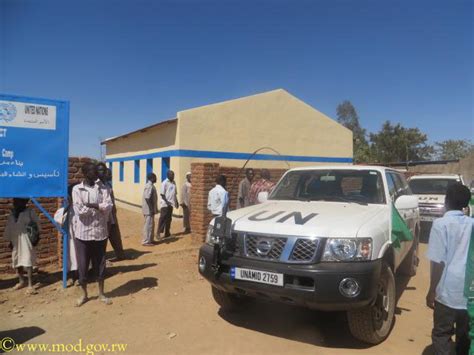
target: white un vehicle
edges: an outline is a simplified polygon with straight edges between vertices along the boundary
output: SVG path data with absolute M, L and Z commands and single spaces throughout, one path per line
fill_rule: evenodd
M 409 185 L 413 193 L 418 197 L 422 230 L 429 231 L 434 220 L 443 216 L 445 212 L 445 208 L 444 205 L 446 192 L 449 186 L 456 183 L 465 184 L 461 175 L 453 174 L 438 175 L 430 174 L 412 176 L 409 180 Z
M 398 272 L 411 276 L 415 274 L 418 262 L 418 240 L 420 224 L 417 197 L 412 194 L 403 174 L 395 170 L 382 166 L 329 166 L 292 169 L 285 174 L 267 199 L 262 192 L 259 198 L 266 201 L 261 204 L 229 212 L 227 225 L 222 229 L 222 218 L 211 221 L 206 242 L 201 248 L 199 255 L 199 272 L 211 283 L 214 299 L 224 309 L 237 309 L 254 298 L 273 300 L 314 309 L 329 311 L 347 311 L 347 319 L 352 335 L 367 343 L 376 344 L 381 342 L 389 335 L 394 319 L 396 296 L 394 273 Z M 392 237 L 392 208 L 398 209 L 398 217 L 410 237 L 399 243 Z

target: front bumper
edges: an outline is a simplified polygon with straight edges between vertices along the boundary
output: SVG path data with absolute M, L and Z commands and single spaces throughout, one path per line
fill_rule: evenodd
M 213 257 L 213 247 L 206 244 L 200 248 L 199 259 L 204 258 L 205 262 L 205 267 L 203 271 L 199 270 L 202 276 L 208 280 L 212 285 L 226 292 L 293 304 L 319 310 L 330 311 L 350 310 L 363 307 L 372 304 L 375 300 L 377 292 L 377 287 L 381 269 L 381 260 L 362 262 L 321 263 L 308 265 L 302 265 L 268 262 L 233 256 L 222 262 L 220 270 L 217 274 L 211 268 Z M 240 280 L 233 280 L 230 275 L 230 266 L 259 270 L 284 274 L 284 283 L 282 287 Z M 343 296 L 339 290 L 340 281 L 349 277 L 355 279 L 359 284 L 361 289 L 359 294 L 353 298 Z

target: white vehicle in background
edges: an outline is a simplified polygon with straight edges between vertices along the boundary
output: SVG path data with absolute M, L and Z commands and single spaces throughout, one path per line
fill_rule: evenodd
M 410 276 L 415 275 L 418 261 L 419 214 L 417 197 L 412 194 L 403 173 L 386 167 L 342 165 L 292 169 L 283 176 L 268 198 L 259 195 L 260 204 L 229 212 L 226 217 L 218 217 L 210 223 L 207 238 L 199 253 L 199 272 L 210 282 L 214 300 L 225 310 L 237 310 L 250 300 L 255 298 L 271 300 L 326 311 L 346 311 L 348 324 L 353 336 L 368 343 L 377 344 L 386 339 L 392 328 L 397 299 L 394 274 L 398 272 Z M 404 238 L 393 238 L 400 229 Z
M 409 185 L 413 194 L 418 196 L 420 215 L 423 230 L 429 230 L 434 219 L 442 217 L 445 211 L 444 205 L 447 188 L 454 183 L 464 183 L 462 176 L 457 174 L 447 174 L 441 175 L 428 174 L 424 175 L 418 175 L 412 176 L 409 180 Z

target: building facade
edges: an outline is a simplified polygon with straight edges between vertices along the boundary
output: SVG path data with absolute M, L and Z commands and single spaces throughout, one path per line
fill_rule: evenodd
M 176 118 L 168 120 L 116 137 L 110 138 L 101 143 L 106 146 L 106 160 L 112 169 L 114 191 L 118 204 L 124 207 L 139 207 L 147 174 L 152 171 L 157 175 L 159 181 L 165 180 L 168 169 L 175 171 L 178 188 L 184 183 L 185 175 L 190 169 L 192 162 L 206 162 L 217 163 L 223 166 L 243 166 L 247 159 L 251 159 L 247 166 L 258 168 L 262 167 L 278 169 L 312 165 L 342 163 L 352 163 L 353 152 L 352 141 L 352 132 L 338 123 L 282 89 L 178 112 Z

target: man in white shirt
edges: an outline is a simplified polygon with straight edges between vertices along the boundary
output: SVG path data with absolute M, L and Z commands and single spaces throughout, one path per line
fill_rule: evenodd
M 228 207 L 229 197 L 228 193 L 225 188 L 226 186 L 226 177 L 223 175 L 219 175 L 216 179 L 216 186 L 210 190 L 208 197 L 208 202 L 207 206 L 209 211 L 215 216 L 219 216 L 223 215 L 225 209 Z
M 154 221 L 155 216 L 158 212 L 158 197 L 156 189 L 154 185 L 158 179 L 154 173 L 150 173 L 147 177 L 147 182 L 144 189 L 142 201 L 142 210 L 145 220 L 144 226 L 143 233 L 142 245 L 147 246 L 153 246 L 153 240 L 155 224 Z
M 466 266 L 469 246 L 473 224 L 473 219 L 464 215 L 462 211 L 468 205 L 471 195 L 468 188 L 459 183 L 450 186 L 447 190 L 445 201 L 446 212 L 443 217 L 434 221 L 430 234 L 427 257 L 431 260 L 431 273 L 430 288 L 426 297 L 427 306 L 434 309 L 434 323 L 432 334 L 433 349 L 435 354 L 452 354 L 452 345 L 451 336 L 456 335 L 456 354 L 468 354 L 470 343 L 468 334 L 469 330 L 469 319 L 467 309 L 467 299 L 464 294 Z
M 162 182 L 160 192 L 161 199 L 160 200 L 160 215 L 158 228 L 157 239 L 160 239 L 160 233 L 165 233 L 163 238 L 166 238 L 170 236 L 170 230 L 172 219 L 173 207 L 178 208 L 176 184 L 174 180 L 174 173 L 171 169 L 167 173 L 167 178 Z
M 191 205 L 190 207 L 191 193 L 191 172 L 187 172 L 189 173 L 186 173 L 186 181 L 183 186 L 182 188 L 181 201 L 181 206 L 183 209 L 183 221 L 184 233 L 191 233 L 190 219 Z
M 92 163 L 86 163 L 81 167 L 85 178 L 83 182 L 75 186 L 72 191 L 72 196 L 74 212 L 73 229 L 74 227 L 74 240 L 76 251 L 79 281 L 82 291 L 82 295 L 77 301 L 76 305 L 80 306 L 88 301 L 87 283 L 89 264 L 91 262 L 94 273 L 96 274 L 99 287 L 99 300 L 107 304 L 111 303 L 110 299 L 105 296 L 104 291 L 104 285 L 106 262 L 105 256 L 108 234 L 108 223 L 113 205 L 109 191 L 103 183 L 98 180 L 97 166 Z

